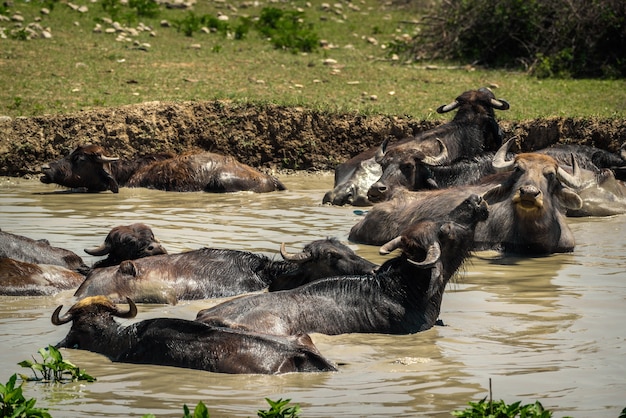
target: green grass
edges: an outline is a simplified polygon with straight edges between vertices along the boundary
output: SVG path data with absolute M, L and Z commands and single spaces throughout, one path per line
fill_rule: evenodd
M 157 17 L 138 17 L 135 10 L 123 5 L 120 15 L 134 19 L 133 28 L 140 22 L 153 28 L 155 37 L 146 32 L 129 38 L 139 44 L 150 43 L 143 49 L 131 42 L 116 42 L 116 35 L 92 32 L 98 20 L 110 16 L 102 6 L 102 1 L 75 0 L 74 4 L 88 6 L 89 11 L 83 14 L 71 9 L 66 3 L 14 0 L 13 6 L 0 11 L 8 17 L 19 11 L 27 24 L 41 16 L 41 26 L 51 28 L 52 39 L 0 39 L 0 113 L 12 117 L 75 112 L 88 108 L 103 106 L 109 107 L 151 101 L 177 101 L 227 99 L 239 102 L 269 102 L 333 112 L 355 112 L 367 114 L 409 115 L 415 118 L 428 120 L 443 118 L 433 111 L 465 90 L 486 86 L 497 86 L 496 95 L 509 101 L 512 109 L 499 117 L 510 120 L 522 120 L 553 116 L 578 117 L 624 118 L 626 114 L 626 80 L 538 80 L 520 72 L 474 69 L 452 63 L 420 63 L 407 65 L 389 59 L 388 49 L 382 48 L 404 34 L 411 36 L 418 26 L 405 22 L 420 19 L 419 1 L 411 8 L 402 8 L 375 0 L 342 4 L 342 9 L 323 10 L 320 1 L 293 1 L 270 4 L 291 11 L 302 11 L 304 20 L 320 38 L 335 47 L 300 54 L 278 49 L 252 29 L 240 41 L 221 32 L 209 33 L 194 31 L 190 37 L 175 28 L 174 22 L 185 20 L 190 11 L 161 8 Z M 199 0 L 192 12 L 195 16 L 227 14 L 231 29 L 239 23 L 239 16 L 258 17 L 266 4 L 261 1 L 257 7 L 244 7 L 252 2 L 219 2 Z M 50 15 L 40 15 L 40 8 L 54 4 Z M 0 22 L 7 34 L 13 27 L 13 22 Z M 323 63 L 328 57 L 337 61 L 336 69 Z M 172 27 L 160 27 L 162 18 L 172 23 Z M 427 69 L 427 65 L 437 65 L 439 69 Z M 367 40 L 375 37 L 377 45 Z M 355 11 L 349 4 L 359 6 Z

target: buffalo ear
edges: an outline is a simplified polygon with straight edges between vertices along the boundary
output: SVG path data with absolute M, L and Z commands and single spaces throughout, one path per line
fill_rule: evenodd
M 118 270 L 125 275 L 129 275 L 135 277 L 139 274 L 138 273 L 136 266 L 134 262 L 130 260 L 125 260 L 120 263 L 119 268 Z
M 583 202 L 579 195 L 573 191 L 567 188 L 563 187 L 558 193 L 557 191 L 557 197 L 559 201 L 565 208 L 577 210 L 583 207 Z
M 484 193 L 482 197 L 489 205 L 502 201 L 506 197 L 507 189 L 501 185 L 496 185 Z

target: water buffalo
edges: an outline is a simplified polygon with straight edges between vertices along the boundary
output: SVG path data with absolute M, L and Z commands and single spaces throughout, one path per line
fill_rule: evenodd
M 6 232 L 0 230 L 0 257 L 5 257 L 28 263 L 58 265 L 80 273 L 84 275 L 88 273 L 90 269 L 84 262 L 80 256 L 69 250 L 53 246 L 46 239 L 36 240 L 27 237 Z
M 119 266 L 107 267 L 93 270 L 74 294 L 80 298 L 88 296 L 107 295 L 117 301 L 123 301 L 127 296 L 141 303 L 175 303 L 179 300 L 190 300 L 232 296 L 267 289 L 270 285 L 272 291 L 296 287 L 315 279 L 342 274 L 361 274 L 372 272 L 376 265 L 358 256 L 349 248 L 335 239 L 316 240 L 306 245 L 301 253 L 291 254 L 281 245 L 281 254 L 285 260 L 275 261 L 264 255 L 243 251 L 209 248 L 204 248 L 178 254 L 158 255 L 131 261 L 123 261 Z
M 467 257 L 472 246 L 475 226 L 489 216 L 488 204 L 476 194 L 468 198 L 440 220 L 426 220 L 412 225 L 380 248 L 381 254 L 387 254 L 398 248 L 402 250 L 402 254 L 384 263 L 374 274 L 333 277 L 315 281 L 295 289 L 276 292 L 242 296 L 200 311 L 195 320 L 208 324 L 232 327 L 279 335 L 314 332 L 332 335 L 346 333 L 371 333 L 404 334 L 427 330 L 435 324 L 439 315 L 444 290 L 448 282 Z
M 453 187 L 435 191 L 413 192 L 412 199 L 404 195 L 375 205 L 350 231 L 349 240 L 370 245 L 380 245 L 396 236 L 409 225 L 425 218 L 437 218 L 445 215 L 447 208 L 455 206 L 470 194 L 480 194 L 490 204 L 490 215 L 488 220 L 477 227 L 475 237 L 475 250 L 494 249 L 509 253 L 534 254 L 548 254 L 558 252 L 572 252 L 575 246 L 574 237 L 565 220 L 564 208 L 581 209 L 583 200 L 571 189 L 581 186 L 578 172 L 571 174 L 559 166 L 555 159 L 545 154 L 529 153 L 517 154 L 513 160 L 506 159 L 511 139 L 494 155 L 493 164 L 498 173 L 484 178 L 477 185 Z
M 495 153 L 490 152 L 456 161 L 446 165 L 434 166 L 428 165 L 415 156 L 413 152 L 399 152 L 386 155 L 381 149 L 381 157 L 379 161 L 382 171 L 381 175 L 370 188 L 367 193 L 368 200 L 373 204 L 388 200 L 400 189 L 411 191 L 431 190 L 463 185 L 474 184 L 487 175 L 496 173 L 492 163 Z
M 89 144 L 79 146 L 69 155 L 61 159 L 43 166 L 40 181 L 47 184 L 54 183 L 66 187 L 96 192 L 110 190 L 117 194 L 120 186 L 150 188 L 159 190 L 185 192 L 192 191 L 201 191 L 219 193 L 226 192 L 249 191 L 260 193 L 285 190 L 285 186 L 276 178 L 242 163 L 232 157 L 208 152 L 193 152 L 180 155 L 165 153 L 143 156 L 133 160 L 122 160 L 114 156 L 109 156 L 100 145 Z
M 583 206 L 578 209 L 567 209 L 567 216 L 607 216 L 626 213 L 626 159 L 626 153 L 623 145 L 620 155 L 591 146 L 568 144 L 557 144 L 550 147 L 538 150 L 535 152 L 550 155 L 566 169 L 572 171 L 567 166 L 572 155 L 580 168 L 580 184 L 575 190 L 583 200 Z
M 20 261 L 5 257 L 0 257 L 0 294 L 12 296 L 42 296 L 53 295 L 63 290 L 75 289 L 85 278 L 82 274 L 58 265 L 38 264 Z
M 379 148 L 365 151 L 337 168 L 334 189 L 326 193 L 322 202 L 337 205 L 349 204 L 365 206 L 371 204 L 367 195 L 372 186 L 383 173 L 380 163 L 384 155 L 387 155 L 385 163 L 389 170 L 399 169 L 399 163 L 390 164 L 395 155 L 403 159 L 409 157 L 430 165 L 444 165 L 460 159 L 479 155 L 487 151 L 496 151 L 502 142 L 502 134 L 495 117 L 494 109 L 507 110 L 510 106 L 505 100 L 497 99 L 491 90 L 484 88 L 464 92 L 452 102 L 437 109 L 438 114 L 458 110 L 453 120 L 421 133 L 417 136 L 389 144 L 385 141 Z M 343 176 L 337 177 L 337 170 L 342 170 Z
M 97 268 L 118 265 L 125 260 L 131 260 L 154 255 L 167 254 L 166 250 L 154 235 L 152 230 L 148 225 L 141 223 L 133 223 L 135 224 L 118 226 L 112 228 L 105 239 L 104 243 L 97 247 L 84 249 L 85 252 L 94 256 L 100 256 L 107 255 L 106 259 L 100 260 L 93 264 L 93 268 Z
M 101 296 L 82 299 L 69 309 L 67 313 L 60 317 L 62 305 L 55 309 L 51 319 L 53 325 L 62 325 L 71 321 L 71 328 L 67 336 L 55 347 L 82 349 L 102 354 L 114 362 L 160 365 L 203 370 L 220 373 L 243 374 L 275 374 L 293 372 L 310 372 L 337 371 L 335 367 L 321 355 L 308 335 L 281 337 L 265 335 L 237 330 L 213 327 L 193 321 L 175 318 L 158 318 L 141 321 L 125 327 L 120 326 L 114 318 L 134 318 L 138 310 L 131 299 L 126 300 L 131 307 L 124 313 L 108 299 Z
M 535 152 L 552 156 L 562 168 L 570 172 L 572 171 L 572 154 L 579 167 L 580 184 L 575 190 L 583 201 L 583 207 L 576 209 L 568 208 L 566 212 L 567 216 L 605 216 L 626 213 L 626 184 L 616 178 L 615 173 L 621 170 L 620 164 L 621 158 L 615 154 L 589 146 L 573 145 L 555 145 Z M 403 190 L 414 191 L 444 188 L 465 185 L 472 185 L 481 181 L 484 177 L 495 173 L 492 161 L 495 153 L 489 152 L 479 156 L 463 159 L 444 166 L 430 166 L 418 161 L 410 153 L 403 161 L 397 154 L 391 161 L 398 163 L 398 170 L 387 170 L 388 161 L 384 158 L 380 161 L 384 172 L 380 178 L 368 191 L 368 198 L 373 203 L 379 203 L 402 193 Z M 508 160 L 514 158 L 515 154 L 507 153 Z

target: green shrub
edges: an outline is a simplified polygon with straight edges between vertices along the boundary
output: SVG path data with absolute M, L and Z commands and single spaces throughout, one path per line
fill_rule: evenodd
M 523 68 L 540 77 L 626 77 L 626 2 L 618 0 L 451 0 L 446 2 L 437 2 L 438 6 L 424 22 L 424 30 L 415 40 L 411 53 L 424 57 L 461 60 L 493 67 Z
M 548 418 L 552 417 L 552 412 L 544 409 L 540 402 L 537 401 L 533 404 L 521 405 L 520 401 L 516 402 L 512 404 L 508 404 L 502 400 L 493 402 L 487 401 L 487 397 L 478 402 L 469 402 L 470 407 L 461 411 L 453 411 L 452 415 L 457 417 L 466 418 L 511 418 L 519 416 L 523 418 Z
M 17 375 L 13 373 L 6 385 L 0 384 L 0 416 L 5 417 L 30 417 L 51 418 L 51 416 L 46 409 L 34 407 L 36 400 L 32 399 L 27 400 L 23 395 L 22 390 L 22 383 L 17 388 L 15 385 L 17 379 Z
M 311 52 L 317 49 L 319 45 L 319 36 L 313 31 L 313 24 L 304 24 L 304 13 L 296 11 L 287 11 L 272 7 L 266 7 L 261 10 L 259 18 L 256 24 L 256 29 L 264 36 L 270 39 L 273 46 L 278 49 L 285 49 L 294 52 Z
M 298 418 L 300 410 L 300 406 L 297 404 L 293 406 L 288 406 L 291 400 L 289 399 L 284 400 L 280 399 L 277 401 L 273 401 L 268 398 L 264 398 L 270 406 L 270 410 L 259 410 L 257 413 L 258 416 L 262 418 Z
M 20 375 L 23 380 L 33 380 L 51 382 L 60 382 L 66 380 L 74 381 L 83 380 L 91 382 L 97 380 L 68 361 L 64 360 L 59 350 L 50 344 L 47 348 L 42 348 L 38 351 L 43 361 L 40 363 L 33 359 L 33 361 L 27 360 L 22 361 L 17 365 L 30 368 L 36 377 L 32 378 L 24 375 Z M 42 376 L 38 376 L 38 371 Z

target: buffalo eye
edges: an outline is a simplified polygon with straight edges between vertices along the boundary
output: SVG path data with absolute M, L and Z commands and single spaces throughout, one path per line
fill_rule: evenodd
M 404 163 L 400 165 L 400 169 L 403 173 L 410 172 L 411 172 L 413 167 L 412 164 L 408 163 Z

